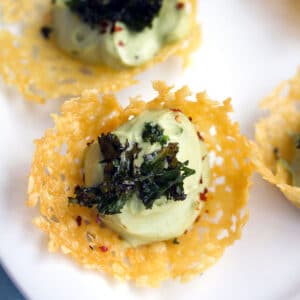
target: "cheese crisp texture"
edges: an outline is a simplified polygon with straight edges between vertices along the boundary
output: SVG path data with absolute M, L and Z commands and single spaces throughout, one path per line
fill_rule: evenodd
M 174 43 L 169 44 L 163 47 L 153 59 L 138 67 L 119 70 L 115 70 L 107 66 L 87 64 L 75 59 L 58 49 L 50 35 L 50 39 L 44 39 L 40 32 L 41 27 L 51 23 L 51 2 L 36 0 L 1 0 L 0 7 L 2 14 L 1 19 L 7 24 L 11 23 L 22 26 L 22 34 L 14 34 L 5 25 L 0 31 L 0 44 L 6 46 L 0 48 L 0 74 L 7 83 L 17 86 L 26 99 L 41 103 L 48 99 L 71 96 L 78 96 L 82 90 L 95 88 L 100 92 L 106 93 L 119 90 L 137 82 L 134 76 L 157 63 L 163 62 L 172 55 L 180 56 L 183 60 L 183 65 L 187 65 L 191 53 L 200 45 L 200 28 L 196 21 L 197 1 L 193 0 L 186 1 L 191 4 L 191 27 L 188 36 Z
M 295 144 L 291 134 L 296 133 L 300 133 L 300 113 L 299 109 L 300 89 L 300 70 L 295 77 L 288 81 L 283 82 L 274 90 L 272 94 L 264 99 L 261 106 L 269 111 L 269 115 L 258 122 L 255 128 L 255 135 L 256 143 L 253 147 L 253 151 L 254 161 L 257 171 L 269 182 L 276 185 L 287 198 L 298 207 L 300 207 L 300 188 L 291 185 L 291 178 L 287 171 L 277 163 L 276 156 L 276 152 L 280 153 L 280 156 L 287 161 L 291 161 L 295 153 Z
M 242 228 L 248 218 L 247 202 L 249 181 L 253 166 L 249 163 L 250 148 L 246 139 L 240 134 L 238 124 L 230 120 L 229 114 L 232 110 L 229 99 L 221 103 L 210 100 L 205 93 L 199 93 L 191 100 L 191 94 L 188 88 L 184 87 L 173 92 L 172 88 L 161 82 L 155 82 L 154 87 L 158 94 L 156 98 L 147 103 L 138 98 L 132 99 L 129 105 L 124 110 L 113 95 L 104 95 L 100 101 L 96 90 L 84 91 L 81 97 L 65 102 L 62 106 L 61 115 L 53 115 L 55 127 L 46 131 L 45 136 L 36 141 L 36 148 L 33 160 L 28 189 L 28 206 L 39 205 L 40 215 L 33 222 L 49 235 L 49 251 L 62 251 L 87 268 L 103 271 L 121 280 L 133 280 L 137 285 L 158 286 L 162 281 L 172 278 L 178 278 L 182 281 L 186 281 L 203 272 L 220 258 L 225 248 L 240 238 Z M 104 227 L 94 211 L 87 208 L 68 205 L 68 196 L 72 195 L 76 184 L 83 185 L 82 166 L 86 143 L 96 140 L 98 135 L 112 131 L 143 111 L 164 108 L 179 109 L 187 116 L 191 118 L 196 129 L 204 140 L 209 152 L 211 175 L 209 191 L 202 199 L 204 205 L 200 216 L 195 222 L 191 230 L 174 240 L 158 242 L 145 246 L 131 248 L 108 228 Z

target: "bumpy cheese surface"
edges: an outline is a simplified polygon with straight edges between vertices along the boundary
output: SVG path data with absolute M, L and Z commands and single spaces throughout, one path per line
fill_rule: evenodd
M 296 206 L 300 208 L 300 188 L 291 185 L 291 181 L 286 171 L 278 166 L 274 153 L 274 149 L 278 149 L 281 157 L 288 161 L 293 158 L 295 151 L 295 145 L 293 140 L 290 135 L 292 133 L 300 134 L 300 113 L 299 109 L 300 89 L 300 70 L 295 77 L 288 81 L 283 82 L 274 90 L 272 94 L 263 100 L 261 106 L 269 111 L 269 115 L 258 122 L 255 128 L 255 137 L 256 143 L 253 147 L 254 162 L 257 170 L 265 179 L 271 183 L 276 185 L 286 197 Z
M 173 54 L 181 57 L 185 66 L 187 64 L 191 53 L 200 45 L 200 28 L 196 21 L 197 0 L 187 0 L 191 5 L 191 29 L 187 37 L 177 42 L 164 46 L 153 59 L 139 67 L 121 70 L 115 70 L 103 65 L 88 65 L 65 54 L 57 48 L 53 39 L 45 40 L 40 33 L 41 27 L 51 23 L 51 2 L 36 0 L 0 0 L 0 19 L 7 24 L 17 24 L 22 26 L 22 34 L 13 33 L 6 25 L 0 29 L 0 44 L 6 46 L 0 48 L 0 76 L 8 83 L 15 85 L 26 98 L 35 102 L 42 103 L 49 99 L 70 96 L 78 96 L 85 89 L 95 88 L 104 93 L 116 91 L 133 84 L 137 82 L 135 76 L 153 65 L 164 61 Z
M 62 105 L 61 115 L 53 115 L 55 127 L 46 131 L 44 137 L 36 141 L 36 147 L 29 179 L 28 194 L 28 206 L 39 205 L 40 215 L 34 220 L 35 224 L 49 235 L 49 251 L 61 250 L 87 268 L 103 271 L 121 280 L 133 280 L 137 285 L 157 286 L 166 279 L 175 278 L 186 281 L 203 272 L 220 258 L 225 248 L 240 238 L 242 228 L 248 218 L 247 202 L 249 181 L 253 166 L 249 163 L 250 149 L 247 139 L 240 134 L 238 124 L 230 120 L 229 114 L 232 110 L 229 99 L 221 103 L 210 100 L 205 93 L 198 93 L 191 102 L 191 94 L 187 86 L 175 91 L 162 82 L 155 82 L 154 87 L 158 94 L 156 98 L 147 103 L 137 98 L 132 100 L 124 110 L 113 95 L 105 95 L 100 101 L 96 90 L 85 91 L 80 97 L 66 102 Z M 72 195 L 75 185 L 82 184 L 82 171 L 83 153 L 87 143 L 96 139 L 100 133 L 112 131 L 132 117 L 138 115 L 143 111 L 163 108 L 180 109 L 186 115 L 192 118 L 193 123 L 204 139 L 209 151 L 211 172 L 211 184 L 201 213 L 191 229 L 177 239 L 178 244 L 172 241 L 158 242 L 145 246 L 130 248 L 111 230 L 100 225 L 96 213 L 89 208 L 68 206 L 68 196 Z M 81 219 L 80 226 L 78 220 L 79 215 Z

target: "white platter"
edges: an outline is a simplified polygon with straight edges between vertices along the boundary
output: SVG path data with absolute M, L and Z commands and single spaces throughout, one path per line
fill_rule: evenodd
M 41 106 L 23 101 L 15 91 L 2 85 L 0 99 L 0 135 L 1 139 L 0 156 L 0 258 L 12 278 L 28 299 L 36 300 L 91 299 L 203 299 L 207 300 L 218 299 L 261 299 L 265 300 L 300 299 L 300 211 L 287 202 L 277 189 L 262 180 L 258 175 L 254 177 L 249 199 L 250 219 L 244 230 L 242 239 L 226 250 L 224 257 L 203 275 L 184 285 L 176 282 L 165 282 L 160 289 L 137 288 L 132 285 L 111 280 L 103 274 L 83 270 L 68 258 L 59 254 L 49 254 L 46 249 L 46 237 L 32 226 L 31 220 L 36 211 L 27 209 L 25 205 L 27 179 L 33 150 L 33 139 L 42 136 L 44 130 L 53 125 L 48 113 L 60 111 L 58 101 Z M 249 137 L 253 137 L 253 124 L 261 114 L 258 109 L 258 101 L 270 92 L 280 82 L 293 76 L 300 62 L 300 2 L 296 0 L 202 0 L 199 4 L 199 18 L 203 26 L 203 45 L 195 56 L 192 66 L 182 75 L 176 59 L 172 59 L 140 76 L 143 82 L 120 93 L 123 100 L 130 95 L 143 94 L 150 98 L 150 79 L 163 79 L 178 85 L 188 82 L 194 91 L 206 89 L 211 97 L 222 100 L 231 95 L 235 112 L 232 116 L 240 122 L 242 132 Z

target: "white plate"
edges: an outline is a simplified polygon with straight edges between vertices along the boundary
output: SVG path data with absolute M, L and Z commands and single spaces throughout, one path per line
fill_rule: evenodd
M 159 289 L 137 288 L 131 285 L 114 281 L 102 274 L 84 270 L 67 257 L 57 254 L 49 254 L 46 249 L 46 237 L 31 225 L 31 219 L 36 212 L 25 207 L 27 176 L 34 147 L 31 140 L 42 135 L 45 129 L 53 125 L 48 113 L 58 111 L 60 103 L 54 102 L 41 106 L 25 102 L 13 91 L 3 86 L 1 90 L 0 115 L 1 128 L 0 167 L 0 257 L 12 277 L 27 297 L 34 300 L 89 299 L 189 299 L 268 299 L 300 299 L 300 212 L 286 201 L 277 189 L 262 180 L 259 176 L 255 176 L 249 203 L 251 216 L 244 230 L 242 239 L 229 248 L 221 260 L 201 277 L 196 278 L 191 282 L 183 285 L 176 282 L 167 282 Z M 235 112 L 233 117 L 240 121 L 242 132 L 249 137 L 253 137 L 253 124 L 260 115 L 257 106 L 259 100 L 270 92 L 279 82 L 292 76 L 300 62 L 300 8 L 298 0 L 201 0 L 199 13 L 203 28 L 203 45 L 196 55 L 192 65 L 183 75 L 179 70 L 177 61 L 172 59 L 141 76 L 143 82 L 120 93 L 123 99 L 130 95 L 143 94 L 150 98 L 150 87 L 149 80 L 159 78 L 180 84 L 188 82 L 195 92 L 206 88 L 210 95 L 220 100 L 232 95 Z

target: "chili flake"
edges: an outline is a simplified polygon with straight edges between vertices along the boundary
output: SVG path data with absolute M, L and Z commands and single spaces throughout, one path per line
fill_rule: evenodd
M 178 2 L 176 5 L 176 9 L 179 10 L 183 9 L 185 4 L 182 2 Z
M 207 196 L 208 190 L 206 187 L 203 192 L 200 193 L 200 200 L 202 201 L 206 201 L 207 200 Z
M 81 216 L 77 216 L 76 218 L 76 222 L 78 226 L 81 226 L 82 222 L 82 220 Z
M 179 115 L 176 115 L 175 118 L 176 122 L 181 123 L 181 120 Z
M 199 131 L 197 131 L 198 138 L 203 141 L 204 141 L 204 139 Z
M 115 25 L 113 28 L 113 32 L 119 32 L 123 30 L 123 27 Z
M 108 251 L 108 247 L 107 247 L 103 245 L 104 246 L 100 246 L 99 249 L 103 252 L 107 252 Z
M 179 109 L 170 109 L 171 111 L 176 112 L 183 112 Z

